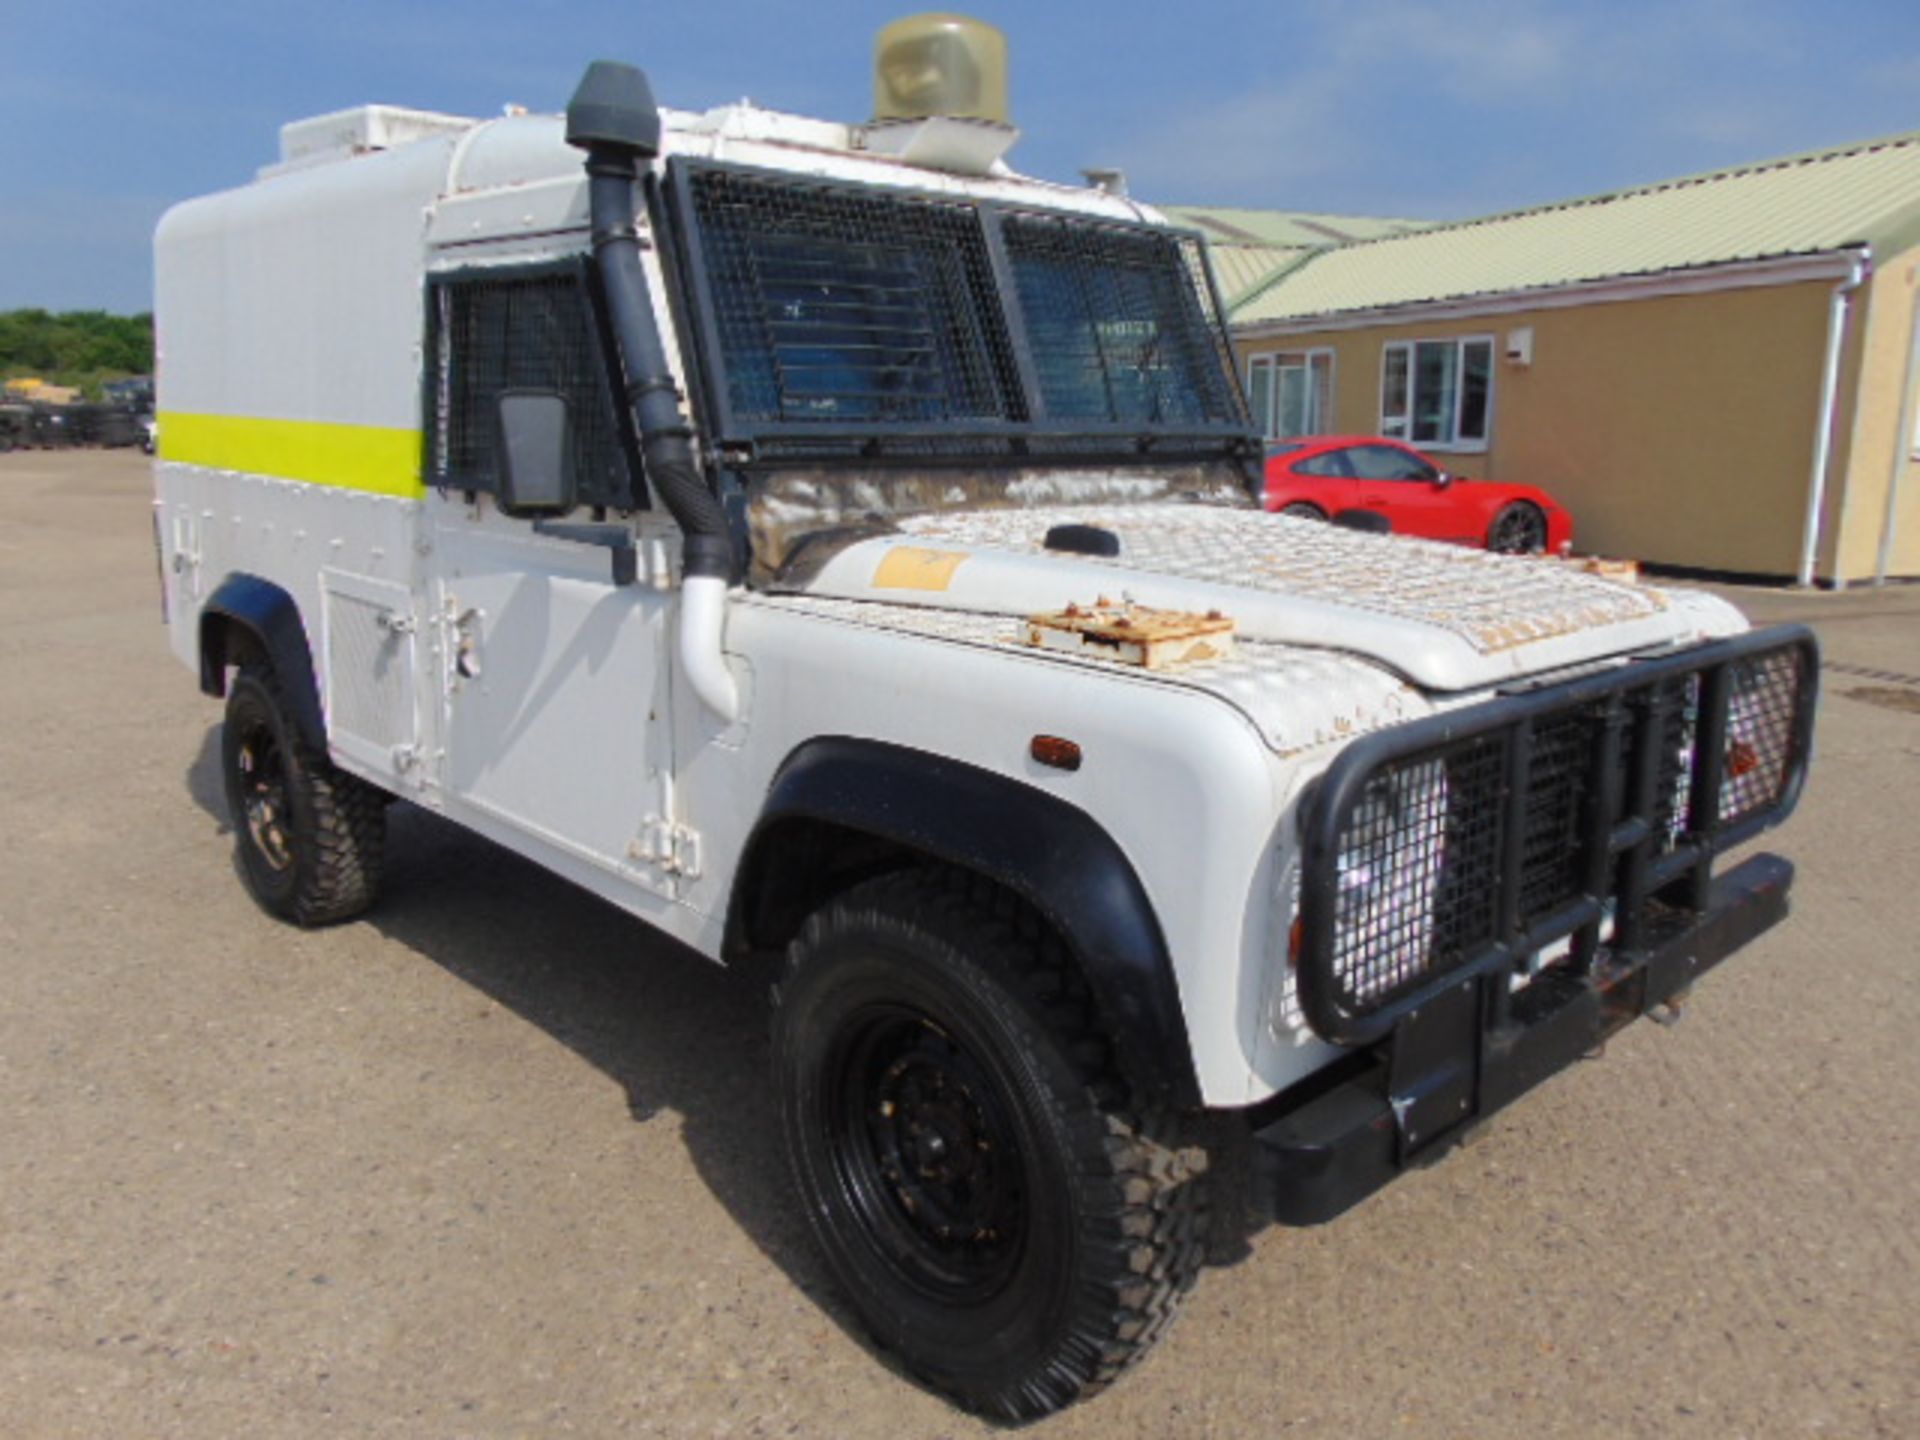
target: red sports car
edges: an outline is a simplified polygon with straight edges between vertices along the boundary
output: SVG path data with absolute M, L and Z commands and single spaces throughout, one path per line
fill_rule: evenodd
M 1330 519 L 1353 510 L 1385 516 L 1393 532 L 1513 553 L 1566 553 L 1571 547 L 1572 517 L 1537 487 L 1480 480 L 1451 474 L 1402 441 L 1373 436 L 1323 436 L 1268 443 L 1265 467 L 1265 508 L 1303 518 Z

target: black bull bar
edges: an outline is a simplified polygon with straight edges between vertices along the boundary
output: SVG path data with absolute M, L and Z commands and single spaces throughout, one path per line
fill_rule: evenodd
M 1305 810 L 1297 984 L 1302 1012 L 1317 1033 L 1354 1053 L 1263 1107 L 1255 1119 L 1260 1188 L 1279 1220 L 1303 1224 L 1331 1218 L 1580 1056 L 1632 1019 L 1683 994 L 1697 976 L 1786 916 L 1792 865 L 1762 854 L 1715 878 L 1714 857 L 1787 818 L 1804 785 L 1817 689 L 1819 654 L 1810 631 L 1786 626 L 1627 664 L 1380 732 L 1355 743 L 1334 762 Z

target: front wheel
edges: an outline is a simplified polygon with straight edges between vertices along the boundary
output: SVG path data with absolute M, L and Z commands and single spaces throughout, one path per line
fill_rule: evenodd
M 1328 520 L 1327 512 L 1308 502 L 1297 501 L 1285 505 L 1276 513 L 1295 518 L 1322 521 Z
M 1531 554 L 1544 552 L 1547 540 L 1547 524 L 1545 516 L 1539 507 L 1524 501 L 1515 501 L 1504 506 L 1495 515 L 1489 527 L 1486 544 L 1489 551 L 1511 554 Z
M 1204 1152 L 1174 1146 L 1167 1129 L 1129 1104 L 1084 985 L 1056 938 L 1015 898 L 964 875 L 911 870 L 862 884 L 815 914 L 791 949 L 774 1022 L 775 1076 L 790 1163 L 818 1241 L 869 1330 L 918 1376 L 965 1407 L 1011 1421 L 1039 1417 L 1103 1387 L 1152 1346 L 1197 1275 L 1205 1252 L 1200 1197 Z
M 384 797 L 381 791 L 339 770 L 303 740 L 274 674 L 264 668 L 242 668 L 230 686 L 221 746 L 225 787 L 240 872 L 252 896 L 268 913 L 301 926 L 315 926 L 346 919 L 366 909 L 375 898 L 384 843 Z

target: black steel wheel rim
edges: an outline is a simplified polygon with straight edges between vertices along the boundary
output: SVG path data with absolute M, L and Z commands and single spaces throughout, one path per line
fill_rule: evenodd
M 1496 518 L 1489 548 L 1504 553 L 1531 553 L 1545 548 L 1545 526 L 1543 517 L 1530 508 L 1519 507 Z
M 294 857 L 290 830 L 289 789 L 285 753 L 270 726 L 260 721 L 245 726 L 234 750 L 235 792 L 239 799 L 243 820 L 251 844 L 264 863 L 276 873 L 290 870 Z
M 837 1181 L 882 1262 L 907 1285 L 943 1303 L 980 1303 L 1003 1291 L 1019 1267 L 1028 1234 L 1027 1176 L 1010 1107 L 1000 1084 L 951 1030 L 913 1007 L 888 1004 L 867 1007 L 841 1024 L 828 1056 L 829 1083 L 823 1110 L 827 1144 Z

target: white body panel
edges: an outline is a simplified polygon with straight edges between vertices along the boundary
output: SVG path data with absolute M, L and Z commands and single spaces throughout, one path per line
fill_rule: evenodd
M 420 490 L 380 495 L 233 466 L 179 463 L 162 453 L 155 480 L 173 645 L 196 666 L 200 609 L 228 573 L 259 575 L 289 592 L 305 621 L 336 762 L 511 847 L 717 957 L 738 862 L 780 764 L 810 738 L 863 737 L 932 751 L 1060 797 L 1097 820 L 1138 871 L 1169 946 L 1203 1099 L 1220 1106 L 1261 1100 L 1328 1057 L 1289 1012 L 1286 964 L 1297 804 L 1303 787 L 1351 736 L 1472 699 L 1506 677 L 1739 628 L 1725 607 L 1538 568 L 1233 512 L 1125 509 L 1083 516 L 1126 532 L 1121 561 L 1062 560 L 1037 549 L 1044 514 L 949 515 L 906 525 L 903 538 L 850 546 L 800 596 L 732 592 L 722 635 L 740 714 L 728 722 L 694 696 L 675 659 L 677 535 L 658 513 L 635 519 L 643 574 L 631 588 L 608 583 L 606 550 L 544 537 L 480 499 Z M 326 443 L 301 426 L 352 426 L 357 444 L 402 457 L 422 426 L 423 282 L 437 270 L 583 252 L 587 209 L 579 162 L 550 116 L 491 122 L 384 153 L 310 166 L 170 211 L 157 238 L 163 448 L 176 413 L 257 423 L 262 456 Z M 1107 194 L 1002 177 L 962 180 L 851 151 L 848 128 L 736 109 L 698 118 L 669 113 L 668 151 L 1136 219 L 1140 208 Z M 1243 640 L 1233 661 L 1159 675 L 1018 646 L 1019 617 L 1106 589 L 1157 605 L 1228 610 Z M 945 590 L 904 593 L 874 584 L 879 560 L 900 542 L 967 553 Z M 1048 769 L 1027 757 L 1035 733 L 1071 735 L 1088 757 L 1077 773 Z M 1235 567 L 1236 535 L 1297 560 L 1289 574 Z M 1533 630 L 1500 637 L 1488 617 L 1518 613 Z M 648 258 L 662 333 L 674 333 L 653 257 Z M 1435 577 L 1451 577 L 1464 603 L 1445 614 Z

